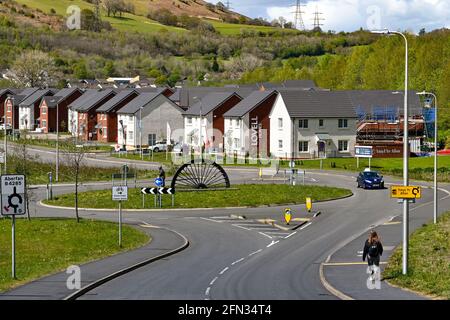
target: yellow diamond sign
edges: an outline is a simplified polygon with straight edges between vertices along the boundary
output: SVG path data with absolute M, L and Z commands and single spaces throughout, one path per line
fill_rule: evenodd
M 421 188 L 418 186 L 392 186 L 391 189 L 391 198 L 412 199 L 420 199 L 421 197 Z

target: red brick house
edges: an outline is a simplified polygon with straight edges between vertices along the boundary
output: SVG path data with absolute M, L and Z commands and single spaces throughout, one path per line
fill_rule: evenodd
M 16 93 L 9 89 L 0 89 L 0 115 L 1 123 L 4 123 L 5 105 L 5 103 L 7 99 L 9 96 L 12 96 Z
M 75 134 L 81 139 L 87 141 L 97 140 L 97 109 L 117 95 L 117 91 L 113 89 L 105 89 L 107 90 L 95 91 L 89 91 L 69 105 L 69 108 L 76 112 L 77 120 L 77 126 Z
M 117 142 L 118 137 L 117 136 L 118 128 L 117 111 L 126 105 L 138 96 L 140 94 L 135 90 L 123 90 L 110 100 L 97 109 L 97 141 L 106 143 L 111 142 Z
M 45 96 L 42 100 L 40 106 L 40 128 L 43 133 L 56 132 L 57 130 L 57 123 L 59 132 L 66 132 L 68 128 L 68 106 L 73 102 L 79 98 L 83 93 L 80 89 L 76 88 L 66 88 L 59 91 L 53 96 Z
M 20 103 L 32 95 L 40 89 L 38 88 L 28 88 L 23 90 L 18 93 L 9 96 L 6 101 L 6 123 L 10 125 L 14 122 L 14 129 L 19 129 L 19 107 Z

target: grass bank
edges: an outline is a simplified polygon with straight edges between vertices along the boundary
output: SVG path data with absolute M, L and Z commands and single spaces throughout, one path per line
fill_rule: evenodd
M 389 261 L 389 263 L 383 274 L 391 283 L 429 295 L 437 296 L 446 299 L 450 299 L 450 211 L 439 219 L 436 225 L 431 223 L 421 228 L 414 232 L 410 239 L 410 254 L 408 276 L 402 275 L 402 247 L 397 248 Z
M 338 188 L 315 186 L 304 186 L 272 185 L 274 184 L 262 185 L 239 185 L 233 186 L 233 189 L 216 191 L 202 191 L 180 192 L 176 194 L 175 208 L 207 208 L 247 206 L 272 205 L 291 203 L 301 204 L 305 203 L 305 197 L 312 197 L 313 201 L 328 200 L 343 197 L 351 194 L 350 190 Z M 118 203 L 112 201 L 111 189 L 101 191 L 90 191 L 79 194 L 79 206 L 90 208 L 116 208 Z M 142 209 L 142 196 L 139 189 L 131 189 L 129 192 L 129 200 L 123 203 L 123 208 L 128 209 Z M 45 201 L 46 204 L 69 207 L 74 205 L 74 194 L 67 194 L 58 197 L 50 201 Z M 163 208 L 171 208 L 171 196 L 163 196 Z M 146 196 L 146 208 L 151 208 L 154 204 L 153 196 Z
M 11 279 L 11 221 L 7 219 L 0 219 L 0 292 L 46 275 L 61 271 L 71 265 L 75 265 L 106 257 L 122 251 L 127 251 L 146 244 L 151 239 L 141 231 L 128 226 L 123 226 L 123 248 L 118 248 L 118 228 L 115 223 L 87 220 L 82 219 L 79 223 L 71 219 L 33 219 L 29 221 L 22 219 L 16 219 L 16 268 L 17 280 Z

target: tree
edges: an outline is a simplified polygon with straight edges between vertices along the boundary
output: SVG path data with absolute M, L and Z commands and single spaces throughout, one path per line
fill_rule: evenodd
M 84 30 L 92 31 L 97 32 L 101 31 L 102 25 L 102 21 L 101 23 L 100 19 L 92 10 L 88 9 L 83 9 L 81 12 L 81 28 Z
M 57 82 L 59 76 L 53 58 L 46 53 L 38 50 L 31 50 L 23 53 L 16 59 L 13 65 L 12 70 L 15 75 L 16 79 L 22 86 L 39 87 L 44 87 L 46 88 Z
M 82 169 L 83 165 L 83 161 L 85 157 L 86 151 L 83 145 L 80 147 L 75 144 L 75 141 L 71 141 L 64 145 L 62 150 L 65 157 L 68 168 L 69 175 L 74 179 L 75 183 L 74 182 L 75 191 L 74 196 L 75 194 L 75 214 L 78 223 L 80 221 L 79 214 L 78 201 L 79 195 L 78 189 L 80 181 L 80 173 Z

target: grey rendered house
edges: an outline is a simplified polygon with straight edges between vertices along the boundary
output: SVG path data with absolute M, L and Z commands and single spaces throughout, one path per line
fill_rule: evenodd
M 183 109 L 177 105 L 163 94 L 156 92 L 144 92 L 123 107 L 117 111 L 118 131 L 118 144 L 124 146 L 132 147 L 145 146 L 152 146 L 158 141 L 166 140 L 169 127 L 171 132 L 178 130 L 183 131 Z M 142 128 L 140 128 L 140 120 L 142 116 Z M 172 141 L 177 137 L 171 136 Z

